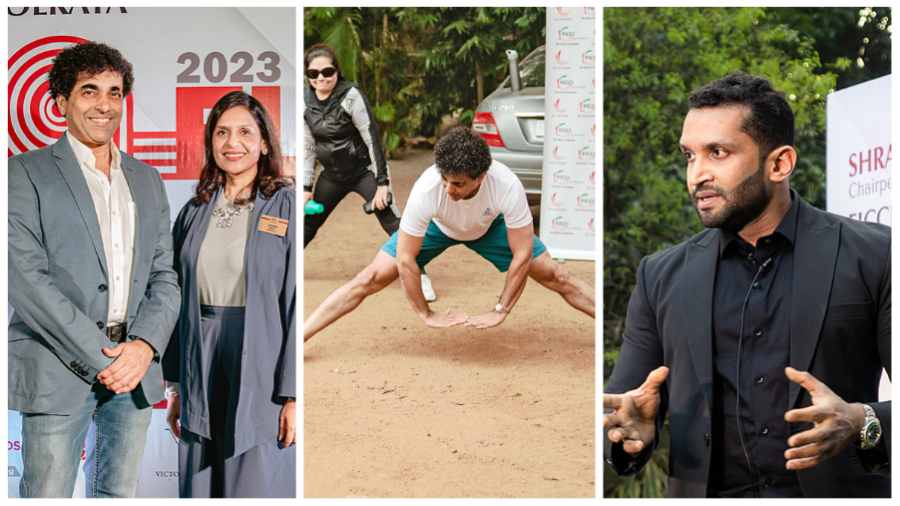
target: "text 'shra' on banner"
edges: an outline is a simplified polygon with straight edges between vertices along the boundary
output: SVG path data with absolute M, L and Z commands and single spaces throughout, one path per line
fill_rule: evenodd
M 887 75 L 832 93 L 827 98 L 827 210 L 853 219 L 891 226 L 891 166 L 892 154 L 891 131 L 891 76 Z M 890 382 L 886 372 L 882 377 L 879 393 L 879 400 L 890 400 Z

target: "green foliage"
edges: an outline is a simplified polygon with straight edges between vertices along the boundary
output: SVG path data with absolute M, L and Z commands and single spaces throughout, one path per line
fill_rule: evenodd
M 304 9 L 304 47 L 324 40 L 335 48 L 345 76 L 358 83 L 373 105 L 386 150 L 392 154 L 404 145 L 406 138 L 431 137 L 444 115 L 455 114 L 464 122 L 471 122 L 475 109 L 485 94 L 493 91 L 507 75 L 504 49 L 516 49 L 523 56 L 544 42 L 545 15 L 543 8 L 433 8 L 399 7 L 343 8 L 326 7 Z
M 690 92 L 708 82 L 738 70 L 767 77 L 778 90 L 784 91 L 795 113 L 799 162 L 791 184 L 807 201 L 824 208 L 825 152 L 825 98 L 836 86 L 839 72 L 850 72 L 849 56 L 830 52 L 825 64 L 816 48 L 827 46 L 826 41 L 811 38 L 810 34 L 826 38 L 835 33 L 852 32 L 857 20 L 845 13 L 854 9 L 679 8 L 606 8 L 604 14 L 604 372 L 608 378 L 618 354 L 628 299 L 635 281 L 635 270 L 642 257 L 683 241 L 702 228 L 686 193 L 683 159 L 677 146 Z M 608 476 L 607 497 L 652 497 L 664 494 L 668 444 L 666 440 L 637 479 Z M 871 39 L 867 47 L 884 47 L 884 38 Z M 886 56 L 869 52 L 869 61 L 880 62 Z M 873 23 L 882 23 L 884 15 L 875 14 Z

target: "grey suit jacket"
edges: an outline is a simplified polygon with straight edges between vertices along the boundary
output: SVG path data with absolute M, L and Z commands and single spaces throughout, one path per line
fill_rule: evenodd
M 245 341 L 239 370 L 235 371 L 240 387 L 235 414 L 234 434 L 225 434 L 234 437 L 234 456 L 260 444 L 273 442 L 277 439 L 278 418 L 284 399 L 296 397 L 296 344 L 295 311 L 296 300 L 295 191 L 293 187 L 282 187 L 268 199 L 258 192 L 250 218 L 251 228 L 245 249 L 246 301 L 243 333 Z M 207 205 L 188 201 L 180 212 L 173 229 L 176 268 L 183 288 L 181 315 L 163 360 L 165 379 L 181 383 L 181 428 L 207 438 L 217 438 L 223 435 L 210 433 L 209 372 L 204 365 L 209 363 L 210 357 L 202 356 L 209 351 L 202 339 L 196 270 L 199 252 L 207 231 L 218 196 L 218 190 Z M 258 226 L 262 215 L 288 220 L 287 232 L 280 236 L 261 231 Z
M 9 161 L 8 182 L 9 301 L 15 311 L 9 325 L 8 370 L 9 408 L 28 413 L 69 414 L 87 398 L 98 373 L 113 361 L 101 353 L 101 347 L 112 345 L 105 334 L 109 299 L 107 266 L 96 212 L 86 182 L 70 145 L 64 136 L 52 146 L 13 157 Z M 165 350 L 178 314 L 180 293 L 173 265 L 169 207 L 163 184 L 156 170 L 122 152 L 122 165 L 137 211 L 137 217 L 131 286 L 127 309 L 128 339 L 140 337 L 152 345 L 160 357 Z M 163 383 L 160 363 L 154 360 L 140 385 L 147 402 L 151 404 L 163 399 Z

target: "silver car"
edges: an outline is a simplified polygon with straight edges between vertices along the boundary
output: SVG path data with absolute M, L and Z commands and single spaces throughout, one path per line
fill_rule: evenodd
M 545 48 L 541 45 L 519 62 L 515 51 L 508 51 L 510 74 L 495 91 L 486 97 L 476 110 L 472 126 L 489 145 L 493 158 L 509 167 L 521 180 L 527 192 L 529 205 L 540 205 L 542 180 L 544 126 L 544 104 Z

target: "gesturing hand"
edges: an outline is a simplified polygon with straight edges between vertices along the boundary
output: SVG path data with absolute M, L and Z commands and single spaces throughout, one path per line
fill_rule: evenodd
M 426 317 L 422 318 L 427 326 L 433 328 L 444 328 L 462 324 L 466 322 L 468 316 L 463 313 L 452 312 L 448 309 L 445 313 L 440 313 L 430 312 Z
M 656 429 L 655 425 L 660 399 L 660 387 L 665 381 L 670 370 L 666 367 L 659 367 L 649 373 L 643 384 L 637 388 L 623 394 L 603 394 L 603 404 L 604 410 L 613 410 L 604 415 L 603 423 L 609 440 L 614 443 L 623 442 L 623 449 L 630 454 L 636 454 L 640 452 L 654 441 Z
M 149 367 L 154 355 L 153 348 L 143 340 L 137 339 L 132 341 L 120 343 L 112 348 L 102 347 L 101 351 L 105 356 L 115 358 L 111 364 L 97 374 L 97 378 L 109 390 L 117 394 L 129 392 L 138 385 Z
M 813 428 L 791 436 L 788 440 L 789 449 L 785 451 L 786 468 L 792 470 L 809 469 L 834 456 L 844 450 L 859 434 L 865 420 L 865 412 L 861 404 L 845 402 L 826 385 L 807 372 L 798 371 L 791 367 L 786 367 L 785 372 L 788 379 L 798 384 L 810 394 L 813 405 L 803 408 L 786 411 L 784 418 L 789 423 L 810 422 L 814 424 Z

